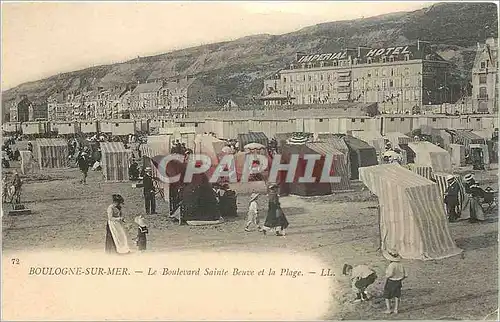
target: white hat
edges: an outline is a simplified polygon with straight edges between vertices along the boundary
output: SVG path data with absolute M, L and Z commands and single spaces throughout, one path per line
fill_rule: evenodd
M 135 216 L 134 222 L 138 224 L 138 225 L 142 227 L 146 227 L 147 225 L 143 217 L 141 216 L 137 216 L 136 218 Z
M 401 256 L 399 255 L 397 251 L 393 250 L 387 250 L 384 255 L 384 257 L 385 257 L 391 261 L 399 261 L 401 260 Z
M 250 198 L 250 202 L 254 201 L 255 200 L 259 197 L 260 194 L 258 193 L 252 193 L 251 197 Z
M 464 179 L 465 181 L 469 181 L 474 179 L 474 175 L 471 173 L 466 175 L 465 174 Z

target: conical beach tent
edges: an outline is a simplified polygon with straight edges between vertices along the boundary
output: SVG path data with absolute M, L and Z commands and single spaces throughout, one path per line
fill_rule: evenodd
M 396 164 L 386 164 L 360 168 L 360 180 L 379 198 L 380 212 L 380 223 L 381 247 L 383 254 L 387 257 L 387 251 L 394 250 L 406 259 L 432 260 L 446 258 L 459 254 L 463 251 L 457 247 L 451 236 L 440 192 L 437 184 L 410 171 Z

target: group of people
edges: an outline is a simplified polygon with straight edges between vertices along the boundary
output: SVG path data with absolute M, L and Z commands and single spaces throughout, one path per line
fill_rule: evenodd
M 384 300 L 385 298 L 386 309 L 384 313 L 389 314 L 393 313 L 397 314 L 399 310 L 400 299 L 402 292 L 402 283 L 408 276 L 404 266 L 400 263 L 401 257 L 396 251 L 391 250 L 387 252 L 386 256 L 390 261 L 385 273 L 385 284 L 383 294 Z M 366 290 L 370 285 L 374 284 L 378 277 L 376 271 L 366 265 L 359 265 L 353 268 L 350 264 L 344 264 L 342 275 L 350 276 L 352 289 L 356 296 L 354 300 L 354 303 L 371 300 Z M 394 306 L 390 305 L 392 300 L 394 300 Z
M 125 217 L 122 211 L 122 208 L 124 204 L 124 198 L 118 194 L 112 194 L 112 204 L 107 209 L 107 219 L 105 243 L 105 252 L 113 254 L 127 254 L 131 252 L 129 246 L 127 234 L 124 227 Z M 137 226 L 137 235 L 135 239 L 137 247 L 139 251 L 145 251 L 147 247 L 147 235 L 149 232 L 144 216 L 137 216 L 134 220 Z
M 263 226 L 261 223 L 259 213 L 259 209 L 257 201 L 260 195 L 259 193 L 252 193 L 249 203 L 249 207 L 247 215 L 247 222 L 245 227 L 245 231 L 250 232 L 251 230 L 251 226 L 254 226 L 265 235 L 269 232 L 273 232 L 278 236 L 285 236 L 289 223 L 284 212 L 283 211 L 279 200 L 278 185 L 274 184 L 268 185 L 268 206 L 267 215 Z
M 451 223 L 461 218 L 465 219 L 469 219 L 470 222 L 476 222 L 484 220 L 484 213 L 480 203 L 480 199 L 483 192 L 476 181 L 473 174 L 468 174 L 463 177 L 462 183 L 456 176 L 450 175 L 446 178 L 447 180 L 448 186 L 445 192 L 444 200 L 447 210 L 448 219 Z

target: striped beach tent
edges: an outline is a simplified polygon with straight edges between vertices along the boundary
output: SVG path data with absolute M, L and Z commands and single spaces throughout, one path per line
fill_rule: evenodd
M 434 172 L 452 172 L 451 157 L 449 152 L 429 142 L 421 141 L 419 142 L 413 142 L 408 144 L 408 146 L 415 154 L 414 164 L 421 166 L 430 166 Z
M 68 145 L 66 141 L 62 139 L 51 139 L 43 138 L 36 140 L 36 149 L 37 153 L 36 157 L 38 161 L 40 169 L 45 168 L 63 168 L 68 167 L 68 160 L 69 150 Z
M 347 167 L 349 170 L 349 179 L 350 177 L 350 155 L 349 148 L 344 140 L 341 136 L 333 134 L 319 134 L 318 136 L 318 140 L 326 142 L 331 145 L 337 150 L 344 154 L 346 161 Z
M 471 131 L 463 130 L 456 130 L 453 139 L 453 143 L 458 144 L 464 145 L 467 153 L 468 150 L 469 152 L 469 145 L 472 144 L 486 144 L 486 139 L 476 134 Z
M 459 254 L 463 251 L 457 247 L 450 233 L 443 203 L 440 197 L 438 185 L 398 165 L 392 164 L 384 164 L 375 166 L 360 168 L 360 179 L 368 188 L 371 192 L 378 196 L 380 209 L 380 224 L 381 250 L 387 259 L 387 251 L 396 251 L 405 259 L 432 260 L 446 258 Z
M 400 145 L 406 145 L 409 143 L 414 141 L 414 138 L 412 138 L 402 133 L 398 132 L 387 132 L 384 137 L 390 142 L 393 147 L 396 147 Z
M 466 195 L 463 177 L 459 175 L 447 173 L 434 173 L 433 176 L 437 183 L 442 197 L 444 201 L 444 195 L 446 191 L 446 190 L 449 186 L 449 184 L 446 179 L 448 175 L 453 175 L 459 186 L 459 201 L 459 209 L 463 209 L 463 205 Z
M 349 166 L 347 162 L 347 156 L 343 153 L 336 149 L 333 145 L 329 140 L 324 140 L 326 141 L 320 142 L 306 143 L 306 146 L 317 153 L 323 156 L 330 155 L 333 157 L 332 163 L 333 165 L 333 171 L 335 175 L 341 178 L 341 181 L 338 183 L 331 183 L 332 189 L 334 191 L 350 190 L 350 170 Z
M 101 142 L 100 145 L 102 155 L 101 164 L 103 175 L 105 181 L 114 182 L 121 182 L 129 180 L 129 176 L 128 172 L 129 168 L 129 150 L 125 149 L 123 142 Z
M 310 141 L 311 137 L 312 136 L 308 133 L 303 133 L 297 132 L 292 134 L 292 137 L 287 140 L 287 144 L 304 144 L 309 141 Z
M 412 163 L 410 164 L 406 164 L 404 167 L 409 170 L 427 179 L 431 180 L 433 177 L 433 172 L 432 167 L 428 166 L 417 165 Z

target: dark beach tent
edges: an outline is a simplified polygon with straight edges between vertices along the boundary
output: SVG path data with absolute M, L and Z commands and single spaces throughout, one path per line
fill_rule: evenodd
M 192 221 L 214 222 L 219 220 L 221 216 L 214 191 L 206 173 L 194 174 L 191 182 L 184 182 L 185 175 L 187 164 L 172 159 L 167 165 L 166 169 L 160 169 L 160 172 L 166 173 L 168 177 L 172 178 L 180 174 L 181 181 L 177 183 L 171 183 L 170 188 L 182 186 L 181 199 L 182 197 L 182 220 L 187 222 Z M 153 158 L 154 162 L 157 163 L 160 161 Z
M 352 136 L 348 135 L 344 136 L 344 140 L 347 145 L 349 149 L 349 155 L 351 171 L 351 179 L 359 179 L 359 168 L 364 167 L 376 165 L 378 164 L 377 158 L 377 154 L 375 148 L 371 146 L 367 143 Z
M 264 145 L 266 148 L 268 145 L 268 139 L 264 132 L 250 132 L 248 133 L 242 133 L 238 134 L 238 139 L 239 147 L 240 151 L 244 151 L 244 146 L 250 143 L 258 143 Z
M 320 160 L 316 160 L 312 176 L 316 178 L 315 183 L 302 183 L 298 182 L 299 178 L 304 176 L 307 164 L 307 160 L 303 159 L 305 154 L 320 154 L 307 146 L 306 144 L 287 144 L 282 147 L 281 163 L 289 164 L 292 155 L 297 154 L 299 158 L 292 183 L 280 182 L 280 194 L 285 195 L 290 194 L 302 196 L 312 196 L 327 195 L 332 193 L 332 185 L 329 183 L 322 183 L 320 182 L 325 160 L 323 156 Z

